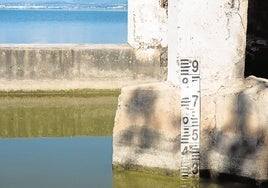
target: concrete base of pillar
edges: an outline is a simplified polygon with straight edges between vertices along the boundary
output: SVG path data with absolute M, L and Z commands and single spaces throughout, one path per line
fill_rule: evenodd
M 179 93 L 177 89 L 170 84 L 166 83 L 158 83 L 156 84 L 152 84 L 137 86 L 123 88 L 119 101 L 115 122 L 113 138 L 113 164 L 127 167 L 135 165 L 143 166 L 151 168 L 156 168 L 170 170 L 176 170 L 180 168 L 180 134 L 180 128 L 179 124 L 180 119 L 179 114 Z
M 245 80 L 231 84 L 229 88 L 223 88 L 216 93 L 202 94 L 201 127 L 201 170 L 210 170 L 214 175 L 222 173 L 253 179 L 259 181 L 268 181 L 268 175 L 268 80 L 250 77 Z M 165 172 L 174 172 L 179 175 L 180 165 L 180 89 L 167 82 L 157 83 L 123 88 L 119 100 L 113 135 L 113 164 L 128 169 L 134 169 L 138 170 L 142 167 L 152 169 L 156 169 L 162 171 L 166 174 L 175 174 Z

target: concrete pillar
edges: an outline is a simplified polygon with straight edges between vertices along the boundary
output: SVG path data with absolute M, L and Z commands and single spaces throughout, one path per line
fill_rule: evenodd
M 177 51 L 178 41 L 177 29 L 178 21 L 178 0 L 169 0 L 168 11 L 170 16 L 168 18 L 168 73 L 167 80 L 171 81 L 173 84 L 178 85 L 179 83 L 179 67 L 177 63 L 178 49 Z
M 113 165 L 124 169 L 157 171 L 169 175 L 178 175 L 180 168 L 180 141 L 181 137 L 180 126 L 181 115 L 180 110 L 180 87 L 173 87 L 180 84 L 178 58 L 198 58 L 201 63 L 201 110 L 200 169 L 210 171 L 214 178 L 218 173 L 229 174 L 236 176 L 254 179 L 260 182 L 267 182 L 268 177 L 267 160 L 268 131 L 267 127 L 268 117 L 268 98 L 268 80 L 251 77 L 243 79 L 246 40 L 247 12 L 248 0 L 169 0 L 169 30 L 168 51 L 169 55 L 168 78 L 173 84 L 169 82 L 157 83 L 123 88 L 119 100 L 113 135 Z M 144 20 L 146 20 L 146 13 L 144 13 Z
M 162 0 L 128 0 L 128 43 L 133 47 L 137 49 L 140 48 L 144 49 L 153 48 L 160 46 L 163 47 L 167 47 L 167 10 L 165 5 Z
M 215 1 L 207 0 L 189 0 L 185 1 L 179 0 L 170 0 L 169 3 L 169 17 L 169 51 L 168 80 L 177 85 L 179 84 L 179 79 L 178 66 L 176 61 L 177 57 L 182 58 L 194 57 L 199 58 L 201 65 L 202 90 L 215 91 L 221 87 L 226 86 L 228 82 L 238 78 L 243 78 L 244 72 L 244 65 L 246 41 L 247 17 L 247 12 L 248 0 L 219 0 Z

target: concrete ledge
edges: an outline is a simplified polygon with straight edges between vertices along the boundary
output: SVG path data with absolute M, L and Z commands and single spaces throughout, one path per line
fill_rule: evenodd
M 142 79 L 130 80 L 126 78 L 121 80 L 117 79 L 106 78 L 100 79 L 96 79 L 91 78 L 93 79 L 79 79 L 75 80 L 63 79 L 58 79 L 52 80 L 54 79 L 34 80 L 12 80 L 0 79 L 0 91 L 6 91 L 19 90 L 23 91 L 40 90 L 60 90 L 81 89 L 118 89 L 126 86 L 130 86 L 140 84 L 155 82 L 155 79 Z
M 216 93 L 202 94 L 201 137 L 201 170 L 208 170 L 215 174 L 223 173 L 243 177 L 250 178 L 259 181 L 268 181 L 268 175 L 268 88 L 268 80 L 250 77 L 235 84 L 230 84 L 230 88 L 223 88 Z M 151 168 L 157 168 L 176 171 L 180 171 L 180 89 L 177 87 L 173 87 L 169 82 L 160 83 L 129 87 L 123 88 L 119 101 L 113 135 L 113 164 L 124 166 L 143 166 Z
M 44 87 L 44 89 L 65 89 L 85 87 L 94 88 L 107 88 L 119 88 L 128 85 L 128 82 L 133 83 L 144 83 L 160 81 L 165 79 L 165 75 L 162 70 L 163 69 L 160 65 L 160 59 L 161 53 L 159 49 L 151 49 L 151 51 L 141 53 L 131 47 L 127 44 L 87 44 L 83 45 L 77 44 L 0 44 L 0 89 L 21 89 L 26 88 L 39 89 Z

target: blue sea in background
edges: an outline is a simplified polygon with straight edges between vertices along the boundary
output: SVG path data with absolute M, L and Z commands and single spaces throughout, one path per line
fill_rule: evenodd
M 123 43 L 127 42 L 127 10 L 74 10 L 60 9 L 53 10 L 45 9 L 35 9 L 37 10 L 29 9 L 0 9 L 0 43 L 78 43 Z

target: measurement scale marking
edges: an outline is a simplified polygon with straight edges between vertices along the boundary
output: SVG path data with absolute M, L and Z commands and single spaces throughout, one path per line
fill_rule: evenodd
M 181 66 L 181 69 L 187 69 L 191 67 L 189 66 L 183 65 L 185 66 Z
M 181 95 L 181 117 L 182 115 L 181 122 L 181 177 L 186 179 L 194 177 L 199 178 L 199 167 L 200 153 L 199 149 L 200 129 L 200 69 L 200 65 L 198 59 L 188 58 L 183 58 L 178 60 L 178 64 L 180 65 Z
M 179 61 L 189 61 L 188 57 L 187 59 L 182 59 Z

